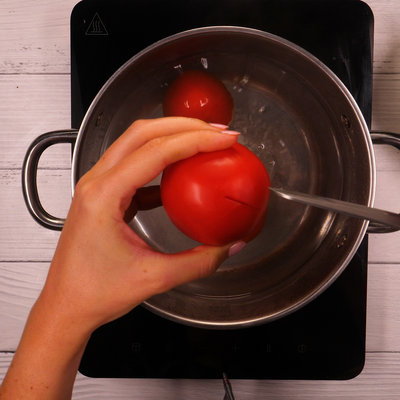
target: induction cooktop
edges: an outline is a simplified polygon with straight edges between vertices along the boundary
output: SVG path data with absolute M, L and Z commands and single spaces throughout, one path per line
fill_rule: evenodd
M 160 317 L 140 306 L 121 318 L 103 326 L 94 332 L 86 348 L 80 367 L 80 373 L 92 377 L 221 379 L 223 371 L 232 379 L 351 379 L 362 371 L 365 360 L 365 345 L 368 241 L 367 235 L 343 274 L 322 294 L 308 305 L 288 316 L 259 326 L 232 330 L 211 330 L 183 325 Z M 101 0 L 84 0 L 76 5 L 71 16 L 71 66 L 72 128 L 78 128 L 91 102 L 104 83 L 122 64 L 144 48 L 165 37 L 192 28 L 217 25 L 231 25 L 255 28 L 278 35 L 306 49 L 323 62 L 340 78 L 354 96 L 369 126 L 371 121 L 372 86 L 373 16 L 368 6 L 357 0 Z

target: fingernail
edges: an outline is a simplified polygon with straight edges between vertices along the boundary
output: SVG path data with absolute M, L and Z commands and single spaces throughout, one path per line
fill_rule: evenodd
M 222 130 L 221 133 L 223 133 L 234 136 L 237 136 L 241 134 L 240 132 L 229 130 Z
M 235 131 L 226 129 L 230 126 L 227 125 L 214 123 L 209 123 L 209 125 L 218 129 L 223 133 L 230 135 L 236 136 L 241 134 L 242 133 Z
M 218 129 L 222 130 L 226 130 L 229 126 L 227 125 L 215 123 L 209 123 L 209 125 Z
M 247 242 L 241 241 L 238 242 L 234 244 L 229 248 L 228 257 L 231 257 L 237 254 L 238 253 L 245 247 L 246 243 Z

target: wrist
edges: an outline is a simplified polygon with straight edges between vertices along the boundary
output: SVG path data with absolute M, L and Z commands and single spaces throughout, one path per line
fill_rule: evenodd
M 0 397 L 6 399 L 35 399 L 48 400 L 55 399 L 64 400 L 71 399 L 73 385 L 83 352 L 91 333 L 86 327 L 79 324 L 79 320 L 64 312 L 62 307 L 52 298 L 48 299 L 46 293 L 42 292 L 32 309 L 27 321 L 21 340 L 9 370 L 0 389 Z M 14 383 L 18 381 L 18 386 Z
M 47 335 L 53 338 L 57 338 L 77 347 L 85 345 L 96 327 L 91 325 L 91 321 L 72 306 L 68 298 L 61 295 L 56 295 L 52 290 L 48 291 L 46 285 L 32 309 L 29 317 L 28 322 L 32 321 L 32 324 L 39 324 L 44 331 L 43 334 Z

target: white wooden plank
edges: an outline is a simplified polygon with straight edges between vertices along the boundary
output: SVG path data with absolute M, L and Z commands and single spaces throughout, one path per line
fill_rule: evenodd
M 398 22 L 399 14 L 399 5 L 398 0 L 367 0 L 363 2 L 368 4 L 372 10 L 375 18 L 374 35 L 375 48 L 374 49 L 374 73 L 389 74 L 400 73 L 400 54 L 399 50 L 400 34 L 400 27 Z
M 50 131 L 70 128 L 70 77 L 66 75 L 39 75 L 29 76 L 25 75 L 5 76 L 0 75 L 0 119 L 1 123 L 0 146 L 0 169 L 9 168 L 21 168 L 25 154 L 32 141 L 42 134 Z M 70 146 L 61 146 L 54 146 L 45 152 L 41 166 L 56 168 L 70 168 Z
M 373 78 L 373 93 L 372 116 L 372 129 L 375 130 L 392 131 L 390 132 L 400 133 L 400 112 L 399 114 L 400 106 L 400 75 L 383 75 L 375 74 Z
M 0 168 L 21 168 L 23 158 L 30 143 L 40 135 L 49 131 L 70 128 L 70 76 L 59 75 L 53 76 L 43 75 L 25 76 L 27 75 L 5 76 L 0 76 L 0 94 L 9 100 L 0 103 L 0 116 L 2 123 L 2 135 L 0 135 Z M 372 129 L 385 131 L 400 132 L 400 119 L 398 110 L 400 110 L 400 76 L 374 75 L 374 81 Z M 56 146 L 45 153 L 42 166 L 49 168 L 67 168 L 70 163 L 70 156 L 69 147 L 65 147 L 66 151 Z
M 70 128 L 70 77 L 61 75 L 51 76 L 44 75 L 32 76 L 21 75 L 15 76 L 0 76 L 0 94 L 9 100 L 0 102 L 0 115 L 3 133 L 0 137 L 0 168 L 21 168 L 23 158 L 30 143 L 40 135 L 49 131 Z M 373 129 L 377 130 L 399 132 L 400 89 L 400 77 L 384 76 L 376 75 L 374 78 Z M 43 167 L 64 168 L 69 167 L 70 157 L 69 148 L 66 146 L 67 151 L 55 148 L 45 153 L 43 160 Z
M 41 290 L 45 281 L 48 269 L 50 263 L 20 263 L 16 262 L 10 263 L 1 262 L 0 268 L 0 351 L 12 351 L 16 349 L 29 313 Z
M 59 232 L 49 230 L 44 228 L 34 221 L 28 212 L 22 195 L 20 170 L 0 170 L 0 204 L 3 204 L 0 208 L 0 261 L 12 261 L 16 260 L 35 261 L 51 261 L 59 236 Z M 71 200 L 70 175 L 69 170 L 43 170 L 38 176 L 39 195 L 43 198 L 42 203 L 48 211 L 58 217 L 66 217 Z
M 345 399 L 364 400 L 398 400 L 400 391 L 400 354 L 396 353 L 383 354 L 377 353 L 367 354 L 365 368 L 359 376 L 349 381 L 288 381 L 266 380 L 255 381 L 231 380 L 235 397 L 239 400 L 279 399 L 292 400 L 326 399 L 333 400 Z M 211 399 L 222 399 L 224 395 L 222 381 L 216 380 L 165 380 L 123 379 L 91 379 L 78 374 L 74 389 L 73 400 L 88 400 L 111 399 L 130 400 L 134 399 L 147 400 L 154 400 L 162 398 L 166 400 L 186 399 L 190 400 Z M 0 379 L 4 376 L 12 359 L 13 354 L 0 354 Z
M 0 4 L 0 61 L 0 73 L 4 74 L 39 73 L 69 73 L 70 69 L 69 48 L 69 20 L 72 9 L 79 2 L 75 0 L 59 0 L 55 1 L 47 0 L 34 1 L 30 0 L 21 0 L 17 2 L 13 0 L 3 0 Z M 379 46 L 375 46 L 374 69 L 376 73 L 400 73 L 400 55 L 398 49 L 398 45 L 400 38 L 400 29 L 395 17 L 398 6 L 397 0 L 367 0 L 366 2 L 371 8 L 375 17 L 375 43 L 379 43 Z
M 20 170 L 12 170 L 0 170 L 0 200 L 5 206 L 0 209 L 0 239 L 3 244 L 0 249 L 0 260 L 32 260 L 37 261 L 50 260 L 59 234 L 44 229 L 35 222 L 28 213 L 22 195 Z M 40 170 L 39 177 L 39 191 L 43 204 L 47 210 L 57 216 L 65 217 L 70 204 L 71 197 L 70 182 L 70 170 L 47 170 Z M 384 170 L 379 170 L 380 160 L 385 159 L 387 152 L 395 159 L 398 154 L 392 155 L 393 150 L 384 146 L 380 146 L 377 162 L 378 167 L 376 197 L 375 207 L 381 208 L 400 213 L 400 208 L 398 200 L 400 196 L 400 169 L 398 163 L 393 163 L 395 170 L 389 171 L 389 163 L 383 163 Z M 400 238 L 400 233 L 392 233 L 388 234 L 371 235 L 369 257 L 371 262 L 400 262 L 400 253 L 398 249 L 398 242 Z
M 31 307 L 42 289 L 50 263 L 22 262 L 0 262 L 0 322 L 0 351 L 10 351 L 15 350 Z M 400 264 L 373 264 L 369 266 L 368 287 L 367 351 L 372 352 L 396 351 L 400 353 L 400 296 L 398 295 L 400 286 Z
M 378 176 L 385 174 L 387 172 L 394 173 L 400 171 L 400 150 L 397 149 L 391 146 L 381 145 L 374 145 L 374 149 L 377 167 L 377 172 L 378 180 L 382 179 Z M 392 185 L 396 185 L 398 182 L 392 182 Z M 390 190 L 387 191 L 390 192 Z
M 367 342 L 366 347 L 369 352 L 395 351 L 400 352 L 400 298 L 399 294 L 400 286 L 400 264 L 370 264 L 368 268 L 367 308 Z
M 2 243 L 0 250 L 0 260 L 7 261 L 14 260 L 26 260 L 41 261 L 50 260 L 56 244 L 58 233 L 46 230 L 33 221 L 26 208 L 22 195 L 20 169 L 0 170 L 0 200 L 5 206 L 0 209 L 0 239 Z M 57 216 L 65 217 L 71 201 L 70 176 L 70 169 L 52 170 L 40 170 L 39 177 L 39 191 L 43 204 L 47 210 Z M 389 163 L 384 163 L 384 170 L 379 170 L 380 159 L 385 159 L 387 153 L 391 154 L 393 158 L 397 158 L 392 154 L 393 150 L 384 146 L 380 146 L 377 162 L 378 168 L 377 179 L 376 202 L 374 206 L 392 211 L 399 212 L 400 184 L 400 169 L 397 163 L 393 163 L 395 170 L 389 171 Z M 371 235 L 369 256 L 371 262 L 400 262 L 400 254 L 397 243 L 400 237 L 400 233 L 390 233 L 392 234 Z
M 378 171 L 377 172 L 376 199 L 375 202 L 375 207 L 394 212 L 400 213 L 400 183 L 400 171 Z M 399 246 L 400 236 L 400 232 L 393 232 L 395 233 L 379 234 L 370 235 L 369 248 L 369 262 L 374 263 L 388 262 L 391 263 L 400 261 L 400 250 Z
M 377 168 L 375 207 L 394 212 L 400 213 L 400 151 L 389 146 L 375 145 L 375 152 Z M 400 232 L 394 232 L 394 233 L 370 235 L 369 248 L 369 263 L 396 262 L 400 261 L 400 250 L 398 245 L 400 238 Z
M 39 73 L 69 73 L 70 69 L 69 23 L 70 14 L 77 0 L 42 0 L 38 1 L 26 0 L 1 0 L 0 5 L 0 73 L 4 74 Z

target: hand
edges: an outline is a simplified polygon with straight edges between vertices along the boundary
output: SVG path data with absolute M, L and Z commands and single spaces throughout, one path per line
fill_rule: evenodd
M 148 192 L 140 188 L 159 175 L 168 164 L 193 155 L 200 151 L 212 151 L 229 147 L 237 141 L 236 135 L 223 133 L 217 128 L 201 121 L 182 118 L 167 118 L 135 122 L 106 152 L 95 166 L 78 182 L 72 203 L 49 273 L 43 295 L 59 305 L 58 313 L 62 312 L 79 317 L 79 323 L 87 325 L 90 330 L 125 314 L 146 299 L 181 284 L 210 275 L 228 256 L 229 246 L 218 247 L 202 246 L 177 254 L 162 254 L 149 247 L 125 222 L 135 214 L 138 208 L 146 207 L 147 203 L 142 200 Z M 159 206 L 155 195 L 155 203 L 149 206 Z
M 224 127 L 212 126 L 200 121 L 182 118 L 162 119 L 136 122 L 110 147 L 96 165 L 77 184 L 73 200 L 43 290 L 31 311 L 19 345 L 9 370 L 0 388 L 0 397 L 5 400 L 31 400 L 70 399 L 77 370 L 87 342 L 94 329 L 103 324 L 121 316 L 151 296 L 168 290 L 180 284 L 212 274 L 229 255 L 237 252 L 243 247 L 244 241 L 221 247 L 201 246 L 181 253 L 166 255 L 155 251 L 133 232 L 126 222 L 140 209 L 160 205 L 156 188 L 145 189 L 141 188 L 160 174 L 167 165 L 200 152 L 212 151 L 227 148 L 237 141 L 234 131 L 223 133 Z
M 167 165 L 200 152 L 219 150 L 232 146 L 237 140 L 235 132 L 224 131 L 225 127 L 213 126 L 197 120 L 181 118 L 166 118 L 157 120 L 137 121 L 109 148 L 98 162 L 77 184 L 73 200 L 43 289 L 29 316 L 23 335 L 8 372 L 0 388 L 0 397 L 5 400 L 32 400 L 71 399 L 73 384 L 83 352 L 92 332 L 101 325 L 123 315 L 149 297 L 189 281 L 205 277 L 213 273 L 227 257 L 239 251 L 244 245 L 244 241 L 221 247 L 201 246 L 181 253 L 166 255 L 153 250 L 126 224 L 139 209 L 160 206 L 158 188 L 142 188 L 149 182 L 158 176 Z

